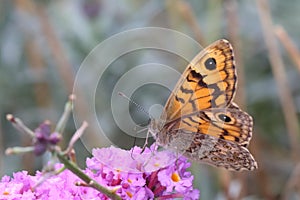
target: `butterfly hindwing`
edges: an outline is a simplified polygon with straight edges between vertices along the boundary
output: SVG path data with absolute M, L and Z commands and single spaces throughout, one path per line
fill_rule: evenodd
M 253 121 L 251 116 L 234 105 L 231 105 L 227 108 L 213 108 L 200 111 L 187 115 L 182 116 L 181 118 L 174 121 L 175 125 L 170 127 L 177 130 L 184 130 L 192 132 L 196 132 L 209 135 L 226 140 L 238 143 L 239 145 L 243 145 L 248 146 L 250 140 L 252 136 Z
M 247 148 L 236 143 L 228 141 L 208 135 L 204 135 L 195 133 L 194 142 L 190 147 L 184 154 L 186 156 L 192 160 L 198 161 L 199 162 L 203 162 L 212 165 L 216 167 L 223 167 L 229 170 L 237 170 L 235 171 L 244 170 L 253 170 L 257 168 L 257 163 Z
M 229 170 L 253 170 L 257 168 L 257 164 L 253 157 L 247 148 L 235 142 L 226 140 L 206 134 L 202 134 L 198 132 L 191 132 L 187 130 L 183 129 L 175 130 L 177 129 L 173 129 L 169 132 L 170 134 L 165 147 L 185 156 L 190 159 L 195 161 L 209 164 L 216 167 L 223 167 Z

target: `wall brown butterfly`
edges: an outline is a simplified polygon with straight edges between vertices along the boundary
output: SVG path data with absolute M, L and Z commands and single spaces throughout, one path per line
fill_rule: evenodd
M 257 168 L 257 163 L 247 148 L 252 136 L 253 122 L 252 117 L 248 114 L 240 109 L 233 101 L 237 85 L 237 78 L 233 50 L 231 44 L 226 40 L 222 39 L 215 42 L 203 50 L 192 60 L 183 73 L 168 100 L 160 119 L 153 119 L 150 124 L 149 131 L 154 137 L 159 145 L 176 151 L 193 160 L 210 164 L 217 167 L 223 167 L 230 170 L 253 170 Z

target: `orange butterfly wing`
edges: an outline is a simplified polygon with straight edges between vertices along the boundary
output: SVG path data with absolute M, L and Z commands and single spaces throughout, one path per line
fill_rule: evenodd
M 248 145 L 250 139 L 252 134 L 252 118 L 246 113 L 240 110 L 237 105 L 232 103 L 232 99 L 234 98 L 237 81 L 233 52 L 231 44 L 225 40 L 218 40 L 206 48 L 197 55 L 188 66 L 175 87 L 166 104 L 162 118 L 166 123 L 166 128 L 168 123 L 176 123 L 171 129 L 183 129 L 192 132 L 196 132 L 210 135 L 227 140 L 237 142 L 243 145 Z M 225 121 L 230 119 L 230 123 Z
M 228 41 L 224 40 L 220 40 L 215 42 L 200 52 L 191 62 L 183 73 L 180 79 L 176 85 L 166 104 L 162 118 L 167 122 L 178 119 L 182 116 L 201 110 L 208 109 L 214 107 L 225 107 L 230 104 L 234 96 L 237 81 L 232 47 Z
M 166 123 L 164 129 L 166 129 L 166 132 L 173 132 L 170 130 L 176 130 L 174 131 L 183 130 L 199 134 L 207 134 L 219 138 L 226 140 L 235 142 L 241 145 L 248 146 L 250 140 L 252 136 L 253 121 L 252 117 L 245 112 L 238 108 L 238 106 L 233 103 L 229 107 L 225 108 L 217 108 L 207 109 L 202 111 L 198 111 L 190 114 L 184 115 L 180 118 Z

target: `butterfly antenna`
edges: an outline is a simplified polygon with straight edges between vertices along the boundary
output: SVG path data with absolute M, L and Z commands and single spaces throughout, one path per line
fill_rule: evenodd
M 123 93 L 122 92 L 118 92 L 118 94 L 126 99 L 131 103 L 135 105 L 139 110 L 147 114 L 150 118 L 150 119 L 154 119 L 153 118 L 148 111 L 147 111 L 139 104 L 134 101 Z

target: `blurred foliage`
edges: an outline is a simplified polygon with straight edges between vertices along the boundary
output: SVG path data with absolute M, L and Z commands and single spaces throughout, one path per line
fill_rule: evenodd
M 255 123 L 254 137 L 251 142 L 251 149 L 257 157 L 259 168 L 256 172 L 228 173 L 205 165 L 194 163 L 195 184 L 200 187 L 202 199 L 223 199 L 243 189 L 242 196 L 251 199 L 282 199 L 296 165 L 291 156 L 291 147 L 277 87 L 271 68 L 255 1 L 246 0 L 242 1 L 226 0 L 199 1 L 195 0 L 188 1 L 154 0 L 147 1 L 129 0 L 125 1 L 115 0 L 38 1 L 2 0 L 0 4 L 0 88 L 1 138 L 0 143 L 2 152 L 9 146 L 29 144 L 29 140 L 16 132 L 5 119 L 6 113 L 12 113 L 23 120 L 29 127 L 34 128 L 46 118 L 55 123 L 62 112 L 64 103 L 71 92 L 72 86 L 67 79 L 74 80 L 74 76 L 85 58 L 94 47 L 104 40 L 117 33 L 134 28 L 153 26 L 175 29 L 196 39 L 197 33 L 186 17 L 191 14 L 199 27 L 206 45 L 220 38 L 228 38 L 230 23 L 226 17 L 225 9 L 233 2 L 237 2 L 238 30 L 241 55 L 243 65 L 246 77 L 238 77 L 245 81 L 245 87 L 240 89 L 246 93 L 246 103 L 248 112 L 254 117 Z M 126 55 L 114 62 L 97 89 L 96 110 L 100 116 L 108 116 L 104 122 L 108 132 L 112 134 L 111 139 L 124 148 L 131 148 L 134 138 L 123 134 L 111 119 L 109 108 L 112 88 L 119 78 L 133 66 L 154 61 L 173 66 L 182 71 L 187 63 L 173 58 L 169 55 L 160 56 L 161 52 L 134 52 L 135 56 Z M 300 2 L 295 0 L 288 1 L 269 0 L 274 23 L 282 25 L 296 46 L 300 48 L 300 12 Z M 31 156 L 25 159 L 20 156 L 5 156 L 3 152 L 0 159 L 2 176 L 23 169 L 34 171 L 41 168 L 42 161 Z M 131 98 L 146 109 L 158 102 L 163 105 L 169 94 L 164 88 L 144 86 L 135 92 Z M 296 107 L 295 111 L 299 117 L 300 95 L 299 72 L 282 45 L 279 45 L 290 87 L 285 89 L 291 90 Z M 82 166 L 89 153 L 82 144 L 77 144 L 76 149 L 78 160 Z M 132 105 L 131 107 L 133 118 L 140 124 L 147 122 L 148 118 Z M 75 131 L 72 119 L 67 130 L 66 139 Z M 63 74 L 61 70 L 66 64 L 72 67 L 67 69 L 67 74 Z M 61 63 L 54 55 L 58 52 L 62 61 Z M 292 193 L 291 198 L 300 198 L 297 193 Z M 190 10 L 180 11 L 188 5 Z M 143 144 L 143 140 L 139 140 L 137 144 Z

